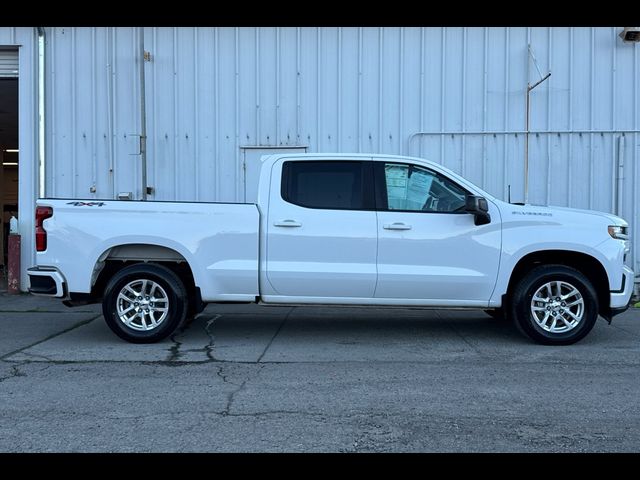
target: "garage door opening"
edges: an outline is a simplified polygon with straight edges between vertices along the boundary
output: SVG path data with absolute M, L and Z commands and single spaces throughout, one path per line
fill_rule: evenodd
M 17 50 L 0 49 L 0 280 L 0 289 L 6 288 L 6 278 L 7 274 L 9 221 L 12 216 L 18 217 L 18 167 L 20 154 L 18 148 L 18 55 Z

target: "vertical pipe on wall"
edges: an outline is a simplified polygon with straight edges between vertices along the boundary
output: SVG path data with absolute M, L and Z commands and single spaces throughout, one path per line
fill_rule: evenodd
M 115 155 L 115 120 L 113 86 L 114 69 L 113 62 L 114 56 L 113 52 L 114 48 L 114 27 L 107 29 L 107 105 L 108 127 L 108 134 L 109 166 L 108 174 L 109 178 L 109 188 L 112 198 L 117 198 L 116 194 L 115 177 L 115 163 L 114 159 Z
M 384 32 L 383 27 L 379 27 L 378 32 L 378 133 L 378 152 L 383 153 L 382 143 L 383 133 L 382 128 L 383 130 L 383 85 L 383 50 Z
M 96 85 L 96 28 L 91 28 L 91 53 L 92 57 L 91 62 L 91 102 L 92 108 L 91 159 L 91 182 L 90 191 L 94 199 L 96 196 L 96 186 L 97 182 L 96 178 L 97 162 L 97 110 Z
M 573 66 L 574 46 L 574 31 L 573 27 L 569 27 L 570 34 L 569 47 L 569 62 L 568 66 L 569 72 L 569 83 L 568 106 L 568 115 L 569 121 L 568 130 L 573 130 L 574 128 L 573 122 L 572 93 L 572 88 L 574 84 Z M 573 151 L 573 135 L 568 135 L 569 148 L 568 146 L 569 156 L 567 170 L 567 206 L 572 206 L 572 173 Z
M 219 94 L 219 79 L 220 75 L 219 60 L 219 28 L 215 27 L 214 30 L 214 60 L 215 76 L 213 100 L 214 121 L 215 129 L 212 135 L 214 142 L 215 159 L 213 163 L 214 179 L 214 185 L 215 191 L 213 196 L 209 198 L 209 200 L 214 199 L 219 200 L 220 196 L 219 168 L 220 156 L 220 141 L 223 136 L 220 129 L 220 120 L 219 113 L 220 109 Z M 235 114 L 237 118 L 237 112 Z
M 546 205 L 550 205 L 551 179 L 551 167 L 552 163 L 551 156 L 551 135 L 546 135 L 547 163 Z M 548 26 L 547 37 L 547 50 L 548 70 L 550 71 L 553 65 L 552 58 L 552 51 L 551 47 L 552 41 L 552 28 Z M 546 124 L 547 130 L 551 130 L 551 112 L 552 104 L 550 99 L 552 90 L 550 85 L 547 91 L 547 120 Z
M 280 137 L 280 75 L 281 71 L 280 50 L 280 28 L 275 26 L 276 32 L 276 49 L 275 53 L 276 57 L 275 88 L 276 115 L 275 122 L 275 137 L 272 144 L 277 145 L 282 144 Z
M 362 113 L 363 109 L 362 108 L 362 50 L 363 40 L 362 27 L 358 27 L 358 95 L 358 152 L 361 153 L 362 149 L 363 126 Z
M 505 88 L 503 102 L 503 122 L 505 131 L 509 130 L 509 112 L 508 108 L 509 82 L 509 61 L 508 57 L 509 49 L 509 27 L 505 27 L 504 61 L 504 84 Z M 503 199 L 510 199 L 508 180 L 508 135 L 503 135 Z
M 316 32 L 316 148 L 316 152 L 322 151 L 321 132 L 321 83 L 320 79 L 321 75 L 321 42 L 322 34 L 321 27 L 317 27 Z
M 593 130 L 594 126 L 594 114 L 595 94 L 594 90 L 595 84 L 595 29 L 591 26 L 590 33 L 590 111 L 590 116 L 589 120 L 590 130 Z M 588 208 L 592 209 L 593 205 L 594 185 L 593 186 L 594 174 L 594 158 L 593 154 L 594 148 L 594 137 L 591 132 L 589 135 L 589 179 L 588 202 Z
M 488 31 L 487 27 L 483 27 L 483 101 L 482 110 L 483 114 L 482 123 L 482 130 L 487 132 L 488 111 L 487 104 L 488 82 Z M 487 152 L 486 139 L 487 135 L 482 135 L 482 157 L 481 162 L 482 174 L 482 188 L 486 190 L 486 168 Z
M 260 81 L 261 83 L 260 74 L 260 27 L 254 27 L 255 37 L 255 79 L 254 77 L 255 85 L 255 122 L 256 130 L 255 145 L 261 145 L 260 118 Z
M 638 290 L 638 283 L 640 280 L 638 273 L 640 270 L 640 256 L 637 248 L 640 244 L 640 240 L 638 237 L 638 224 L 640 221 L 638 214 L 638 191 L 640 188 L 638 181 L 638 170 L 637 166 L 638 160 L 637 155 L 639 142 L 638 141 L 638 133 L 633 133 L 633 147 L 632 151 L 633 157 L 632 201 L 631 220 L 635 248 L 632 248 L 632 257 L 635 264 L 636 280 L 636 284 L 635 291 L 636 295 L 640 294 Z M 638 119 L 640 107 L 638 91 L 640 88 L 637 81 L 634 82 L 633 95 L 634 114 L 633 127 L 637 132 L 639 125 Z M 640 78 L 640 73 L 638 57 L 640 49 L 634 47 L 634 58 L 633 63 L 634 79 Z
M 440 81 L 441 85 L 440 98 L 440 156 L 438 160 L 439 163 L 444 165 L 444 145 L 445 137 L 444 139 L 445 123 L 445 104 L 446 82 L 446 72 L 445 68 L 446 64 L 445 62 L 446 56 L 446 27 L 441 27 L 441 68 L 440 72 L 441 76 Z
M 337 140 L 338 151 L 342 151 L 342 27 L 337 27 L 338 31 L 337 48 L 337 109 L 337 130 L 336 134 Z
M 296 139 L 297 145 L 301 145 L 300 121 L 301 113 L 301 53 L 300 48 L 301 44 L 300 35 L 300 27 L 296 27 L 296 123 L 295 121 L 296 129 Z
M 178 153 L 179 132 L 178 127 L 179 110 L 178 109 L 179 76 L 177 66 L 177 44 L 178 40 L 177 33 L 177 27 L 174 27 L 172 31 L 172 48 L 173 56 L 172 60 L 173 80 L 173 160 L 172 164 L 173 168 L 174 192 L 174 199 L 179 200 L 181 199 L 179 190 Z
M 404 141 L 402 136 L 404 127 L 403 123 L 404 113 L 404 64 L 405 66 L 404 57 L 404 30 L 401 26 L 400 28 L 399 63 L 400 61 L 399 72 L 399 111 L 398 115 L 399 117 L 398 134 L 397 136 L 400 154 L 404 155 Z
M 531 90 L 530 73 L 531 55 L 532 57 L 531 46 L 531 28 L 527 26 L 527 56 L 526 79 L 526 85 L 525 116 L 524 154 L 524 203 L 528 203 L 528 193 L 529 177 L 528 173 L 529 167 L 528 163 L 529 159 L 529 142 L 530 120 L 530 94 Z
M 71 169 L 72 173 L 71 178 L 71 190 L 73 199 L 77 197 L 76 190 L 76 176 L 77 153 L 76 144 L 78 131 L 77 130 L 76 105 L 77 92 L 76 91 L 76 66 L 77 62 L 76 55 L 76 27 L 71 27 L 71 73 L 71 127 Z
M 424 104 L 425 99 L 424 96 L 425 70 L 425 27 L 420 27 L 420 79 L 419 98 L 420 103 L 419 114 L 420 114 L 419 121 L 420 131 L 425 131 L 424 113 L 425 109 Z M 420 143 L 419 145 L 418 156 L 422 156 L 422 142 L 420 137 L 419 139 Z M 408 145 L 409 154 L 411 154 L 411 145 Z
M 45 176 L 46 172 L 45 155 L 45 31 L 43 27 L 37 27 L 38 37 L 38 164 L 39 168 L 38 177 L 38 196 L 43 199 L 46 195 L 46 185 Z
M 50 104 L 50 115 L 51 121 L 49 129 L 51 132 L 51 137 L 48 157 L 45 149 L 46 162 L 45 169 L 50 172 L 50 187 L 47 191 L 47 195 L 55 197 L 57 192 L 56 187 L 56 162 L 57 134 L 56 120 L 57 108 L 57 103 L 55 92 L 57 91 L 56 72 L 56 30 L 53 26 L 51 36 L 49 40 L 50 45 L 49 49 L 50 55 L 49 54 L 50 61 L 45 63 L 45 69 L 48 62 L 50 66 Z M 45 119 L 44 131 L 46 136 L 46 116 Z M 44 108 L 48 108 L 45 102 Z M 46 84 L 45 86 L 45 96 L 46 94 Z
M 239 77 L 239 28 L 235 26 L 235 40 L 234 38 L 235 46 L 234 54 L 235 70 L 235 144 L 236 166 L 236 172 L 240 165 L 240 116 L 239 112 L 240 106 Z M 238 199 L 240 193 L 238 180 L 235 183 L 236 192 L 235 190 L 236 199 Z
M 192 142 L 194 143 L 195 159 L 194 172 L 195 174 L 193 179 L 194 183 L 194 190 L 195 196 L 191 198 L 195 201 L 200 201 L 199 185 L 200 171 L 199 167 L 200 163 L 200 143 L 199 114 L 200 103 L 199 98 L 199 71 L 198 67 L 200 63 L 198 34 L 198 27 L 193 27 L 194 63 L 193 67 L 194 85 L 193 96 L 194 94 L 194 127 L 195 131 L 192 134 Z M 214 76 L 214 86 L 218 81 L 217 70 Z
M 612 49 L 612 59 L 611 82 L 611 130 L 614 131 L 616 130 L 616 103 L 617 97 L 615 77 L 617 66 L 616 44 L 617 36 L 615 27 L 611 27 L 612 41 L 613 48 Z M 611 142 L 614 150 L 615 148 L 613 138 L 612 135 Z M 592 56 L 596 53 L 592 52 Z
M 465 152 L 466 144 L 466 85 L 467 81 L 466 76 L 467 70 L 466 66 L 467 60 L 467 28 L 463 26 L 462 51 L 462 81 L 461 104 L 461 130 L 463 134 L 461 136 L 461 172 L 462 176 L 466 176 Z
M 624 212 L 623 213 L 624 187 L 624 168 L 625 146 L 625 136 L 623 132 L 618 138 L 617 167 L 617 193 L 616 214 L 622 216 Z
M 159 139 L 157 131 L 158 129 L 158 121 L 155 117 L 158 111 L 157 106 L 158 89 L 157 84 L 157 69 L 153 62 L 150 66 L 152 73 L 152 90 L 153 94 L 151 96 L 153 114 L 152 119 L 153 131 L 152 136 L 154 148 L 154 157 L 155 161 L 152 162 L 152 166 L 153 176 L 152 180 L 156 189 L 159 183 L 158 180 L 157 169 L 158 163 Z M 157 43 L 157 28 L 152 28 L 152 41 L 151 50 L 155 55 L 158 50 Z M 157 190 L 155 192 L 157 196 Z

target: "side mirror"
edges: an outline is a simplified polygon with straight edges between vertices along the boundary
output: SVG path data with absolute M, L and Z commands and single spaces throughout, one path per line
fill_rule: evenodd
M 472 195 L 467 195 L 465 201 L 465 211 L 475 216 L 474 222 L 476 226 L 487 224 L 491 222 L 491 218 L 488 212 L 489 209 L 487 200 L 484 197 Z

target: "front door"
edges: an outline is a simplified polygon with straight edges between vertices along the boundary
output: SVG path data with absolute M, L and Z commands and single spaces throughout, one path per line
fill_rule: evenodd
M 338 298 L 373 298 L 376 281 L 376 251 L 377 247 L 376 216 L 374 204 L 372 162 L 359 160 L 348 161 L 327 159 L 301 160 L 285 158 L 275 163 L 272 171 L 267 224 L 266 265 L 267 280 L 275 295 L 282 297 L 298 297 L 299 301 L 329 303 Z M 266 294 L 267 301 L 279 301 Z
M 499 218 L 494 206 L 489 202 L 492 214 L 492 223 L 478 226 L 474 225 L 474 216 L 464 211 L 466 190 L 455 182 L 442 174 L 418 165 L 376 161 L 375 165 L 376 185 L 378 189 L 378 279 L 375 298 L 410 299 L 426 305 L 453 305 L 486 306 L 495 285 L 499 262 L 501 236 Z

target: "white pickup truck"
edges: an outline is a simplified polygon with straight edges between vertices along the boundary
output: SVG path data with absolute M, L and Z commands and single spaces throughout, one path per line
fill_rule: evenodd
M 382 155 L 346 154 L 282 154 L 263 157 L 257 204 L 55 199 L 39 199 L 36 212 L 37 266 L 28 269 L 31 293 L 62 298 L 68 306 L 101 301 L 106 324 L 120 337 L 131 342 L 148 343 L 168 337 L 187 318 L 203 310 L 205 303 L 236 303 L 410 306 L 484 309 L 493 316 L 511 318 L 525 335 L 543 344 L 572 344 L 587 335 L 599 315 L 608 320 L 629 306 L 635 277 L 629 266 L 628 223 L 620 217 L 600 212 L 502 202 L 443 166 L 418 158 Z

